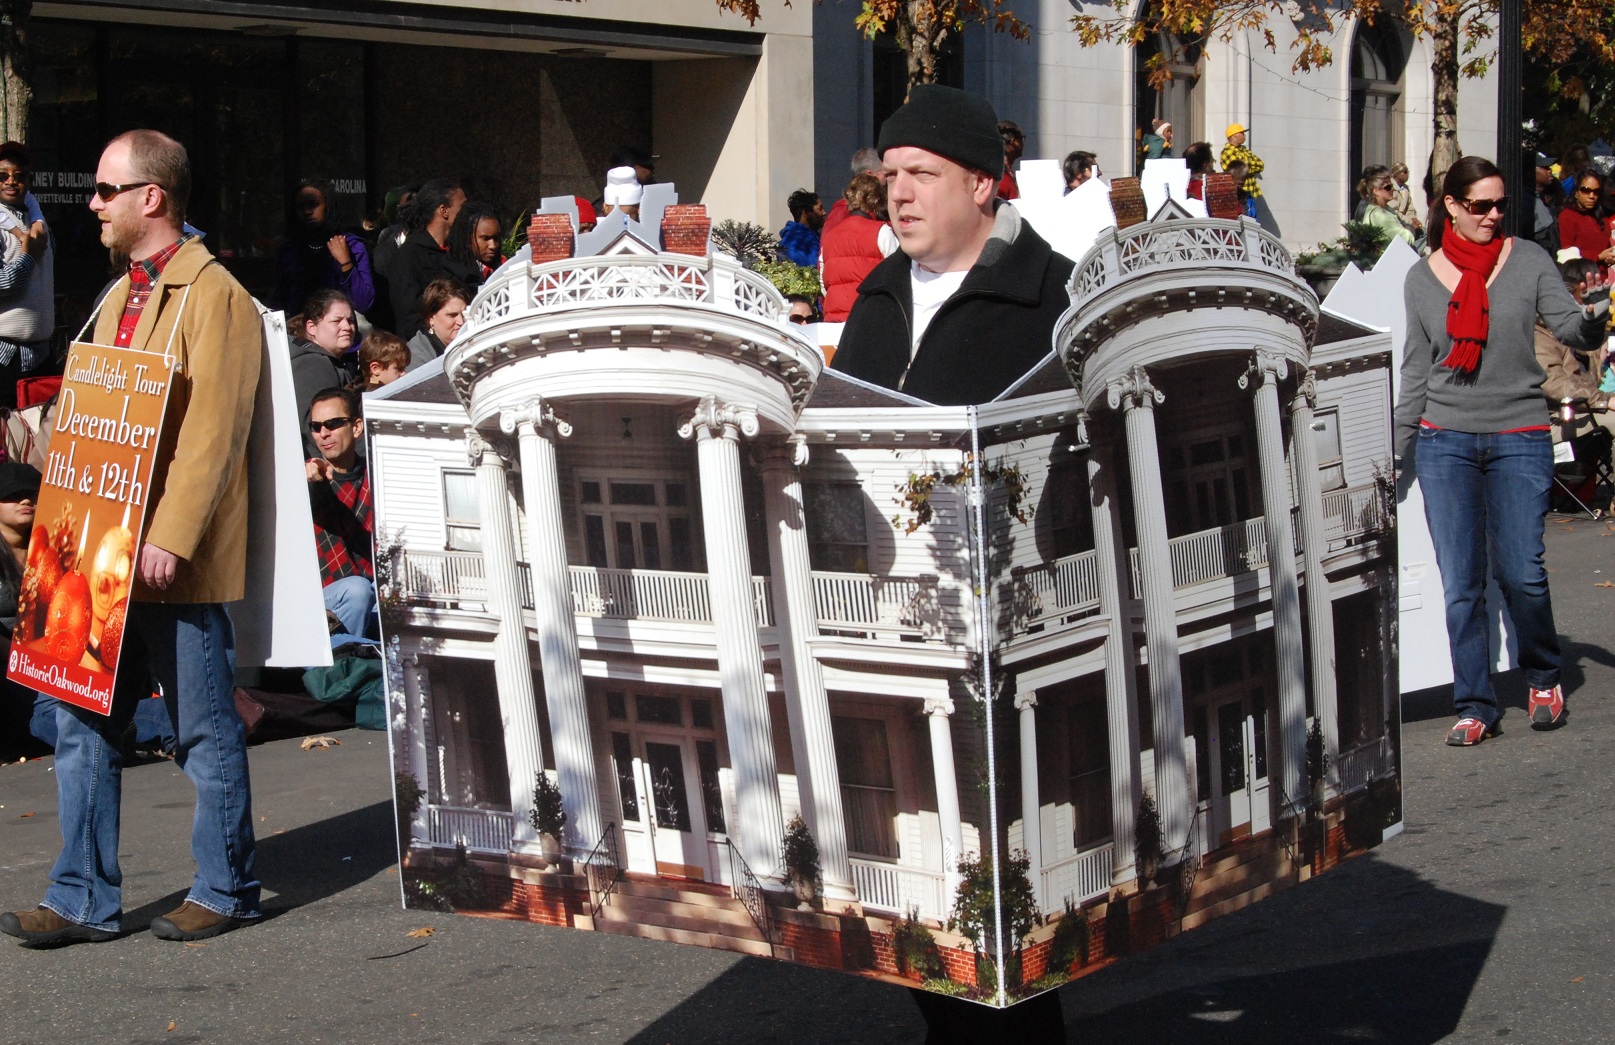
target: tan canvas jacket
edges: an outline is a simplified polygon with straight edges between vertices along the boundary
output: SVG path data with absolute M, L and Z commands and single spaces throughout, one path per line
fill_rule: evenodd
M 251 296 L 211 255 L 199 240 L 191 240 L 168 262 L 139 318 L 130 347 L 160 356 L 171 350 L 176 366 L 147 505 L 145 540 L 180 557 L 173 584 L 157 593 L 136 582 L 132 600 L 171 603 L 224 603 L 243 598 L 247 539 L 248 492 L 245 455 L 264 349 L 261 319 Z M 95 324 L 94 339 L 97 344 L 113 345 L 130 286 L 125 278 L 108 293 Z

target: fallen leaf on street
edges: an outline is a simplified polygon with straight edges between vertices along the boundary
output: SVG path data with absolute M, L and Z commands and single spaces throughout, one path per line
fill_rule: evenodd
M 29 818 L 35 816 L 35 812 L 29 812 L 20 814 L 19 818 Z
M 1570 982 L 1577 983 L 1584 982 L 1584 977 L 1580 976 L 1572 978 Z
M 202 942 L 188 942 L 184 945 L 189 948 L 199 948 L 206 947 L 208 943 Z
M 422 938 L 429 937 L 435 934 L 435 927 L 422 927 L 410 931 L 405 934 L 407 938 Z
M 301 741 L 300 748 L 305 751 L 313 749 L 319 749 L 340 746 L 341 741 L 329 736 L 306 737 Z
M 1602 581 L 1600 582 L 1595 582 L 1595 586 L 1607 588 L 1615 588 L 1615 582 L 1609 581 Z
M 170 1020 L 166 1028 L 169 1033 L 175 1030 L 177 1026 L 177 1021 Z

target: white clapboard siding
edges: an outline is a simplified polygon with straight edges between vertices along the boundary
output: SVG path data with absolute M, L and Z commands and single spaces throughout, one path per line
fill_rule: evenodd
M 1383 465 L 1391 454 L 1391 408 L 1388 370 L 1380 368 L 1328 379 L 1319 385 L 1319 409 L 1337 409 L 1346 484 L 1354 487 L 1373 481 L 1375 464 Z
M 401 536 L 406 547 L 429 550 L 442 550 L 446 544 L 444 495 L 441 476 L 444 469 L 466 470 L 468 466 L 463 441 L 446 438 L 430 438 L 383 435 L 375 439 L 372 451 L 372 481 L 376 498 L 378 531 Z

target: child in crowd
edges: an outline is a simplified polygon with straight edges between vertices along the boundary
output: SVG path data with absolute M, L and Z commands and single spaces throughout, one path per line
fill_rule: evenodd
M 362 392 L 372 391 L 402 377 L 410 362 L 410 350 L 403 340 L 385 331 L 375 330 L 363 340 L 359 350 L 359 367 L 361 383 L 356 387 Z

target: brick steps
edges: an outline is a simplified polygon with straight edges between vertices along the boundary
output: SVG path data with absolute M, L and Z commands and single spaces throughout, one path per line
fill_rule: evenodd
M 610 934 L 688 944 L 756 956 L 791 958 L 791 949 L 768 943 L 742 903 L 730 895 L 728 888 L 708 883 L 678 882 L 634 876 L 619 880 L 598 916 L 590 919 L 593 930 Z

